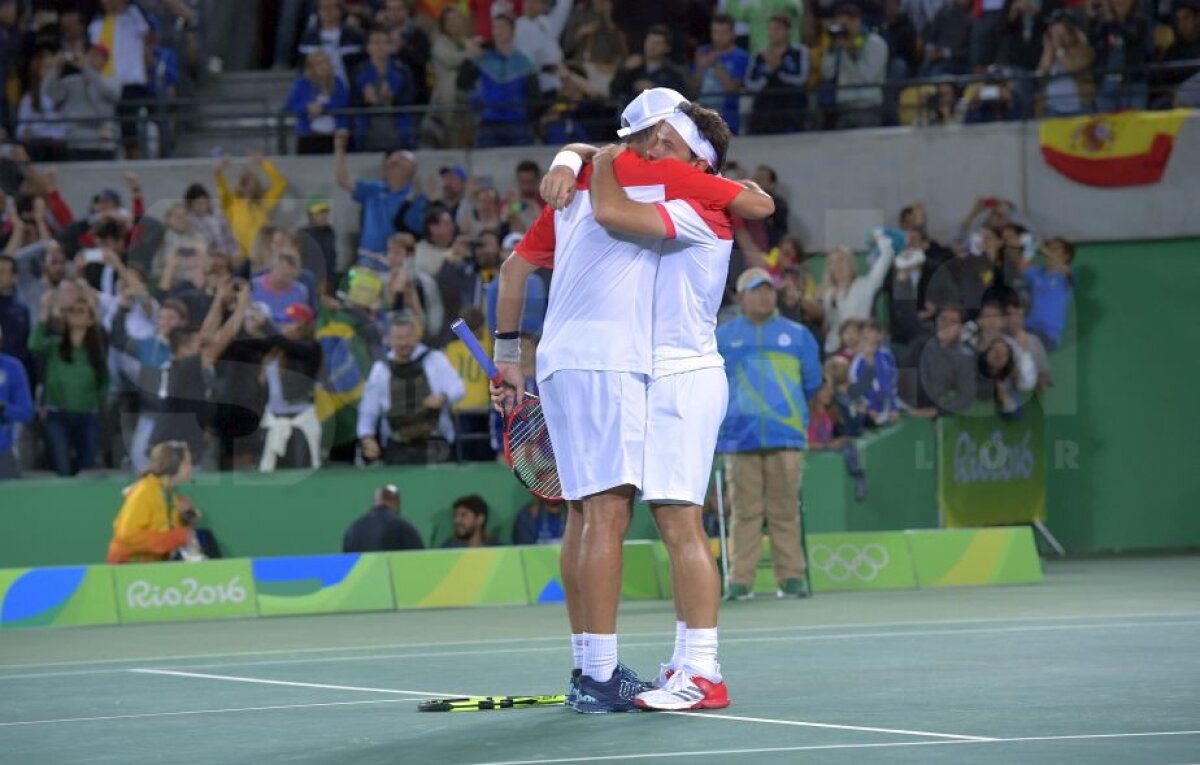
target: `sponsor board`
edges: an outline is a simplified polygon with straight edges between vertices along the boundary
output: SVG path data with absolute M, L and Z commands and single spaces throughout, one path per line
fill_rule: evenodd
M 1035 583 L 1043 581 L 1043 575 L 1031 527 L 1001 528 L 912 531 L 906 532 L 913 554 L 918 584 L 923 588 L 947 586 L 977 586 L 981 585 Z
M 457 607 L 476 605 L 509 605 L 526 604 L 528 599 L 519 549 L 491 547 L 466 550 L 433 550 L 392 553 L 387 555 L 397 607 L 401 609 L 415 608 Z
M 163 563 L 127 565 L 113 567 L 118 612 L 122 623 L 130 623 L 249 617 L 257 616 L 256 590 L 250 560 L 215 560 L 197 563 Z
M 1044 521 L 1046 517 L 1046 462 L 1043 412 L 1032 400 L 1017 419 L 1011 420 L 990 416 L 955 415 L 939 418 L 939 461 L 938 497 L 946 527 L 975 527 Z
M 306 556 L 254 559 L 252 565 L 259 614 L 263 616 L 391 610 L 395 608 L 386 556 L 381 554 L 343 554 L 339 555 Z
M 0 570 L 0 627 L 6 628 L 116 624 L 117 616 L 111 569 L 107 566 L 61 567 Z
M 903 532 L 861 532 L 863 533 L 812 534 L 807 537 L 807 562 L 814 592 L 823 591 L 914 588 L 916 584 L 911 553 Z M 756 574 L 755 591 L 775 593 L 777 586 L 770 551 L 769 539 L 763 538 L 763 551 Z

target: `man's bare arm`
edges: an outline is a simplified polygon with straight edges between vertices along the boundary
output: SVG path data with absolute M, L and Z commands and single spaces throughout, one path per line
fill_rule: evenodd
M 514 253 L 501 265 L 497 298 L 496 335 L 493 357 L 505 384 L 504 387 L 490 386 L 491 397 L 494 404 L 502 413 L 507 413 L 522 400 L 524 393 L 524 377 L 520 364 L 520 348 L 519 339 L 504 338 L 505 335 L 515 335 L 519 330 L 524 306 L 527 278 L 537 270 L 537 266 Z
M 543 199 L 556 211 L 564 209 L 573 200 L 576 187 L 577 171 L 570 166 L 559 164 L 551 167 L 542 180 L 539 191 Z M 598 150 L 596 147 L 582 143 L 573 143 L 566 145 L 560 153 L 569 152 L 578 156 L 582 163 L 590 162 Z
M 775 205 L 773 199 L 753 181 L 743 181 L 744 190 L 737 195 L 729 206 L 730 211 L 743 218 L 751 220 L 758 220 L 766 218 L 775 213 Z

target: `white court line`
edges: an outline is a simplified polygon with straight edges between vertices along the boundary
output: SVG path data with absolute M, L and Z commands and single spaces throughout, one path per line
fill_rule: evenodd
M 0 665 L 0 671 L 43 668 L 121 664 L 143 664 L 147 662 L 231 658 L 255 656 L 287 655 L 349 651 L 385 650 L 403 648 L 437 648 L 451 646 L 495 645 L 501 643 L 525 643 L 533 641 L 561 641 L 562 636 L 479 639 L 457 641 L 442 641 L 423 643 L 403 643 L 283 649 L 270 649 L 230 652 L 135 657 Z M 1149 619 L 1199 617 L 1200 612 L 1160 612 L 1152 613 L 1086 614 L 1063 616 L 1026 617 L 995 617 L 954 620 L 914 620 L 889 622 L 843 623 L 816 625 L 726 629 L 725 634 L 748 634 L 766 632 L 804 632 L 833 629 L 950 625 L 1048 621 L 1067 622 L 1082 620 Z M 625 633 L 624 637 L 654 637 L 664 633 L 654 632 Z
M 1079 624 L 1035 625 L 965 629 L 902 630 L 871 632 L 834 632 L 814 635 L 804 634 L 758 637 L 722 637 L 721 644 L 788 642 L 885 638 L 911 636 L 935 636 L 1045 632 L 1068 630 L 1111 629 L 1157 627 L 1200 626 L 1200 621 L 1175 621 L 1090 622 Z M 553 649 L 546 646 L 516 648 L 488 648 L 464 651 L 440 651 L 394 654 L 373 654 L 358 656 L 328 656 L 243 662 L 217 662 L 205 664 L 185 665 L 192 669 L 231 668 L 389 660 L 397 660 L 486 655 L 537 653 Z M 129 668 L 114 668 L 40 673 L 0 674 L 0 681 L 127 672 Z M 659 641 L 621 643 L 624 648 L 655 648 L 664 645 L 665 637 Z M 561 637 L 549 638 L 532 638 L 541 641 L 563 641 Z M 168 661 L 193 657 L 162 657 Z M 468 641 L 463 645 L 476 645 L 481 641 Z M 770 631 L 782 631 L 788 628 L 774 628 Z M 935 622 L 920 622 L 915 624 L 938 624 Z M 741 631 L 729 630 L 737 636 Z M 124 664 L 134 660 L 118 660 Z M 645 633 L 636 633 L 629 636 L 639 636 Z M 319 649 L 324 650 L 351 650 L 347 649 Z
M 375 699 L 365 700 L 248 707 L 226 708 L 165 712 L 88 717 L 0 722 L 0 728 L 99 721 L 112 721 L 164 717 L 221 714 L 263 711 L 366 705 L 389 704 L 411 702 L 415 699 Z
M 996 739 L 987 737 L 940 733 L 925 731 L 820 723 L 740 716 L 718 713 L 688 712 L 684 711 L 668 712 L 659 713 L 698 719 L 714 719 L 771 724 L 790 726 L 853 731 L 929 737 L 967 741 L 991 741 Z
M 747 643 L 794 642 L 883 638 L 913 636 L 943 636 L 985 634 L 997 634 L 1090 629 L 1098 627 L 1109 628 L 1127 628 L 1189 626 L 1200 626 L 1200 620 L 1192 621 L 1149 622 L 1117 622 L 1098 624 L 1044 625 L 1016 627 L 939 630 L 913 630 L 870 632 L 846 632 L 815 635 L 800 635 L 757 637 L 721 637 L 721 645 Z M 538 653 L 549 649 L 544 646 L 533 647 L 463 651 L 444 651 L 340 657 L 325 657 L 269 660 L 257 662 L 219 663 L 188 665 L 191 669 L 204 669 L 226 667 L 245 667 L 319 663 L 332 663 L 383 660 L 395 660 L 504 654 Z M 621 648 L 648 648 L 661 647 L 666 642 L 666 637 L 656 642 L 622 642 Z
M 987 745 L 1026 742 L 1173 736 L 1187 736 L 1200 735 L 1200 731 L 1167 731 L 1157 732 L 1056 736 L 1004 738 L 966 741 L 908 741 L 850 744 L 839 744 L 786 747 L 771 747 L 700 751 L 682 751 L 545 759 L 485 762 L 474 765 L 560 765 L 566 763 L 601 762 L 670 758 L 721 756 L 743 754 L 758 754 L 829 750 L 872 749 L 903 747 Z
M 380 693 L 426 697 L 455 697 L 469 695 L 430 691 L 420 691 L 312 683 L 243 677 L 146 668 L 125 670 L 133 673 L 182 677 L 267 685 Z

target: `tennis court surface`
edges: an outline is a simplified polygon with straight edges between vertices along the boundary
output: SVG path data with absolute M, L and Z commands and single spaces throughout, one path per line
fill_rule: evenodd
M 1048 562 L 1046 583 L 1038 586 L 820 595 L 808 601 L 761 600 L 729 605 L 722 611 L 721 656 L 734 704 L 722 712 L 583 716 L 555 707 L 467 713 L 417 713 L 416 701 L 429 696 L 561 693 L 570 663 L 562 607 L 457 610 L 144 626 L 7 632 L 0 635 L 0 763 L 496 763 L 573 762 L 868 763 L 1128 763 L 1174 765 L 1200 762 L 1200 557 Z M 622 659 L 647 675 L 670 654 L 673 620 L 669 602 L 627 604 L 621 618 Z

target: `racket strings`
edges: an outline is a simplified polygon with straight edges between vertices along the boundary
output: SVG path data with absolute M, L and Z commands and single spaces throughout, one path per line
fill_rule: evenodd
M 528 489 L 539 496 L 550 498 L 561 498 L 562 492 L 553 449 L 540 402 L 529 402 L 512 414 L 506 431 L 507 451 L 511 467 Z

